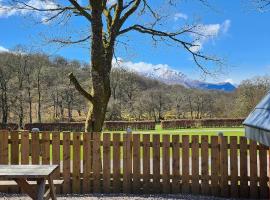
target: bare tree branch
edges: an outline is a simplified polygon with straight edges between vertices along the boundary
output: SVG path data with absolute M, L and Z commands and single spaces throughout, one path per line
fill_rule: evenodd
M 92 18 L 91 14 L 86 11 L 86 9 L 85 9 L 79 5 L 79 3 L 75 0 L 69 0 L 69 1 L 80 13 L 82 15 L 86 18 L 91 22 Z
M 192 30 L 197 26 L 193 26 L 182 30 L 177 32 L 166 32 L 145 27 L 141 25 L 133 25 L 133 26 L 126 28 L 119 32 L 119 34 L 123 34 L 128 32 L 131 31 L 137 31 L 144 34 L 148 34 L 152 36 L 152 38 L 156 37 L 167 38 L 173 41 L 182 45 L 192 56 L 194 61 L 199 68 L 206 74 L 210 74 L 210 73 L 203 65 L 199 63 L 198 59 L 202 59 L 206 61 L 210 61 L 214 62 L 221 63 L 220 59 L 209 56 L 207 56 L 197 51 L 192 50 L 192 48 L 197 47 L 199 46 L 194 43 L 195 42 L 188 42 L 178 38 L 177 36 L 183 35 L 185 33 L 194 33 L 198 32 Z
M 76 78 L 73 74 L 74 73 L 70 73 L 69 76 L 70 82 L 73 83 L 73 84 L 79 93 L 85 97 L 87 99 L 92 102 L 93 100 L 93 98 L 91 94 L 90 94 L 85 90 L 84 90 Z

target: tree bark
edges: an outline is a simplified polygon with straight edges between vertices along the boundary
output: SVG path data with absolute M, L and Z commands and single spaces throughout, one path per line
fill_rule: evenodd
M 90 103 L 87 117 L 85 127 L 85 131 L 90 132 L 101 132 L 105 118 L 108 103 L 111 95 L 110 80 L 110 76 L 111 66 L 114 44 L 114 39 L 110 38 L 111 43 L 107 45 L 104 45 L 103 36 L 102 11 L 102 5 L 101 1 L 92 1 L 92 21 L 91 25 L 92 31 L 91 56 L 91 60 L 92 66 L 91 70 L 92 80 L 92 93 L 91 91 L 92 98 Z
M 42 122 L 41 113 L 41 94 L 40 79 L 40 68 L 38 72 L 37 84 L 38 98 L 38 122 L 40 123 Z

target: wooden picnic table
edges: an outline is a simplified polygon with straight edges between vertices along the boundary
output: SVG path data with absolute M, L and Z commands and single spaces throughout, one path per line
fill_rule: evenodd
M 59 166 L 57 165 L 0 165 L 0 179 L 11 179 L 15 181 L 22 189 L 24 192 L 28 194 L 31 198 L 36 200 L 40 200 L 44 198 L 47 199 L 52 198 L 52 200 L 56 200 L 55 188 L 54 186 L 52 174 Z M 47 179 L 49 186 L 49 187 L 47 191 L 45 191 L 45 184 Z M 36 181 L 36 184 L 29 184 L 28 180 L 29 181 Z

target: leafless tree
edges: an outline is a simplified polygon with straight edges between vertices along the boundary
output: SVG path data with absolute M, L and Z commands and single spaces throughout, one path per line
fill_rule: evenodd
M 8 6 L 14 9 L 31 11 L 32 12 L 40 12 L 47 17 L 42 22 L 51 23 L 58 20 L 62 22 L 67 20 L 74 16 L 80 17 L 88 22 L 87 33 L 83 38 L 76 38 L 74 41 L 71 36 L 64 38 L 59 38 L 55 37 L 50 41 L 65 45 L 83 43 L 90 45 L 91 65 L 91 91 L 84 89 L 72 72 L 69 76 L 70 80 L 78 91 L 90 102 L 90 106 L 86 123 L 86 131 L 101 131 L 105 117 L 108 103 L 111 95 L 110 78 L 110 74 L 112 67 L 112 60 L 115 53 L 115 48 L 121 37 L 131 32 L 136 32 L 142 34 L 149 35 L 155 43 L 160 42 L 164 42 L 176 45 L 183 48 L 190 54 L 197 65 L 204 73 L 209 73 L 205 65 L 205 61 L 217 64 L 221 64 L 221 60 L 214 56 L 209 56 L 197 50 L 195 50 L 198 46 L 194 37 L 188 37 L 191 35 L 201 37 L 208 37 L 199 31 L 200 25 L 196 24 L 187 24 L 174 31 L 170 31 L 164 30 L 164 24 L 168 18 L 168 13 L 160 10 L 157 2 L 148 0 L 92 0 L 86 1 L 68 0 L 67 2 L 57 1 L 53 2 L 48 0 L 44 3 L 50 3 L 51 6 L 44 8 L 35 7 L 26 0 L 11 0 Z M 179 2 L 175 0 L 165 0 L 161 3 L 167 6 L 174 6 Z M 207 5 L 207 0 L 198 0 L 204 4 Z

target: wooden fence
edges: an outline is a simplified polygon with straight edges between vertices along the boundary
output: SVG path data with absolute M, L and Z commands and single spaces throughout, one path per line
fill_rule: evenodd
M 55 178 L 64 179 L 64 183 L 58 192 L 67 193 L 89 193 L 93 192 L 114 193 L 187 193 L 231 197 L 260 198 L 268 198 L 269 194 L 267 170 L 267 148 L 243 137 L 230 136 L 232 137 L 174 135 L 144 134 L 114 134 L 84 133 L 54 132 L 30 133 L 26 131 L 21 132 L 15 131 L 11 132 L 5 131 L 0 131 L 0 164 L 32 164 L 60 164 L 60 168 L 55 174 Z M 0 188 L 6 192 L 16 190 L 16 188 Z

